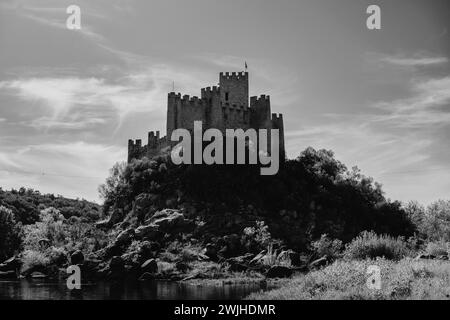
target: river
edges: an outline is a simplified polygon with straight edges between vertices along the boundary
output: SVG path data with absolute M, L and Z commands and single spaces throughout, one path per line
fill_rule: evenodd
M 197 299 L 206 300 L 215 299 L 220 300 L 241 299 L 253 292 L 267 289 L 267 285 L 259 283 L 243 284 L 203 285 L 162 281 L 134 282 L 112 283 L 114 282 L 98 282 L 90 284 L 83 284 L 81 290 L 69 290 L 66 286 L 65 282 L 54 282 L 43 280 L 27 280 L 23 279 L 15 281 L 0 281 L 0 299 L 29 300 L 107 300 L 111 299 L 118 300 L 170 300 L 175 299 L 186 300 Z

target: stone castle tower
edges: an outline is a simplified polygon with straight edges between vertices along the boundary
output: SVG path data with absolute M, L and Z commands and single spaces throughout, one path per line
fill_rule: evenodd
M 142 140 L 128 140 L 128 162 L 145 156 L 152 157 L 162 150 L 170 147 L 170 136 L 175 129 L 182 128 L 193 131 L 195 121 L 202 121 L 203 129 L 216 128 L 223 132 L 227 129 L 236 129 L 240 128 L 244 130 L 251 128 L 256 129 L 279 129 L 280 139 L 280 154 L 283 159 L 285 154 L 284 141 L 284 127 L 282 114 L 271 113 L 270 97 L 265 95 L 258 97 L 254 96 L 249 99 L 249 81 L 248 72 L 228 73 L 221 72 L 219 76 L 219 86 L 208 87 L 201 89 L 201 97 L 177 94 L 173 92 L 168 94 L 167 114 L 166 137 L 160 137 L 160 131 L 148 132 L 148 145 L 142 146 Z

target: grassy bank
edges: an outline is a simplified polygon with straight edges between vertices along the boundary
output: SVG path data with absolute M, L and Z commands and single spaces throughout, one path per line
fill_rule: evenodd
M 265 292 L 251 294 L 247 299 L 264 300 L 325 300 L 358 299 L 370 300 L 375 299 L 402 299 L 450 299 L 450 261 L 430 260 L 415 260 L 408 258 L 397 262 L 383 259 L 359 261 L 355 260 L 351 261 L 340 260 L 321 270 L 311 272 L 307 274 L 293 278 L 290 282 L 276 289 Z M 368 278 L 367 269 L 370 265 L 378 265 L 381 270 L 381 290 L 369 289 L 366 284 Z

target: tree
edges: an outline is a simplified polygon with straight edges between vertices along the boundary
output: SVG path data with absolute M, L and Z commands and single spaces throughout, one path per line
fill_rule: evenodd
M 450 200 L 445 201 L 443 200 L 438 200 L 428 206 L 425 215 L 423 225 L 424 231 L 430 240 L 437 240 L 450 241 Z
M 122 189 L 127 186 L 125 179 L 125 171 L 127 167 L 127 163 L 123 162 L 117 162 L 110 170 L 110 175 L 106 180 L 104 184 L 100 185 L 98 189 L 100 196 L 104 201 L 103 212 L 107 213 L 110 207 L 112 207 L 116 201 L 120 198 Z
M 426 231 L 422 228 L 424 227 L 425 211 L 425 207 L 418 202 L 416 201 L 409 201 L 405 206 L 404 204 L 404 209 L 407 215 L 412 222 L 415 226 L 417 231 L 422 234 Z
M 6 259 L 15 254 L 21 245 L 20 226 L 16 224 L 12 211 L 3 206 L 0 206 L 0 260 L 2 261 Z

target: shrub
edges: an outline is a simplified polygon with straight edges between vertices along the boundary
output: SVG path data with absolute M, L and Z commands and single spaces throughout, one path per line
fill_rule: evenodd
M 332 259 L 336 259 L 340 257 L 343 244 L 341 240 L 337 239 L 331 239 L 327 234 L 323 234 L 320 239 L 311 243 L 312 250 L 315 256 L 319 258 L 320 257 L 326 256 Z
M 373 259 L 377 257 L 383 257 L 390 260 L 399 260 L 410 254 L 411 251 L 407 242 L 401 237 L 396 238 L 385 235 L 378 235 L 371 231 L 372 232 L 363 231 L 359 236 L 346 245 L 344 253 L 344 257 L 350 259 L 356 259 L 360 260 L 368 258 Z
M 60 266 L 65 264 L 68 260 L 67 256 L 67 252 L 65 248 L 59 247 L 51 247 L 46 250 L 45 255 L 49 260 L 49 264 L 52 265 Z
M 107 234 L 103 231 L 98 229 L 92 223 L 86 222 L 76 217 L 65 219 L 63 215 L 57 209 L 49 208 L 41 211 L 40 217 L 40 221 L 33 224 L 24 226 L 24 248 L 30 250 L 38 251 L 47 254 L 51 254 L 47 251 L 48 247 L 67 252 L 75 250 L 80 250 L 85 253 L 90 253 L 106 246 L 108 242 Z M 40 240 L 44 239 L 48 242 L 48 246 L 41 246 Z
M 286 255 L 281 255 L 277 254 L 277 251 L 273 249 L 273 245 L 271 243 L 267 248 L 267 252 L 262 261 L 264 265 L 271 266 L 285 266 L 290 267 L 292 264 L 291 259 Z
M 0 206 L 0 262 L 8 258 L 16 252 L 20 248 L 21 242 L 21 238 L 20 234 L 21 230 L 20 225 L 16 224 L 12 211 L 6 208 L 7 207 Z
M 28 270 L 34 267 L 39 266 L 48 266 L 50 263 L 50 259 L 46 255 L 44 252 L 36 251 L 37 250 L 28 249 L 23 252 L 22 257 L 23 266 L 22 264 L 22 270 Z
M 192 248 L 183 248 L 180 253 L 180 257 L 182 261 L 187 262 L 191 262 L 197 260 L 199 254 Z
M 425 251 L 429 254 L 437 256 L 442 255 L 447 255 L 450 249 L 450 244 L 443 241 L 438 241 L 436 242 L 431 242 L 427 243 L 426 248 L 425 246 Z
M 39 241 L 42 239 L 48 240 L 50 246 L 59 246 L 64 245 L 66 237 L 64 221 L 64 217 L 60 214 L 58 210 L 53 208 L 47 208 L 49 209 L 42 210 L 40 214 L 40 221 L 30 225 L 26 225 L 24 228 L 24 245 L 25 249 L 32 249 L 38 251 L 42 251 L 43 248 L 40 247 Z
M 423 224 L 422 228 L 424 232 L 429 240 L 435 240 L 440 241 L 440 240 L 448 242 L 450 241 L 450 201 L 440 200 L 435 202 L 428 206 L 423 220 Z
M 267 226 L 264 221 L 257 221 L 254 227 L 248 227 L 243 230 L 242 242 L 249 251 L 260 251 L 268 247 L 273 241 L 270 233 Z

